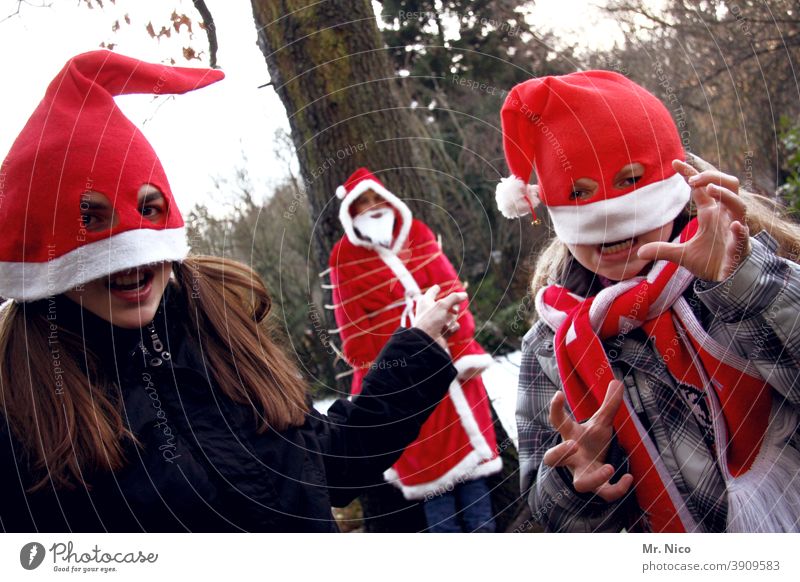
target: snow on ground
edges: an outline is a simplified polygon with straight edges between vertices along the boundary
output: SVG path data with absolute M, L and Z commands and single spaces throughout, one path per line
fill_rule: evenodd
M 486 370 L 482 377 L 488 394 L 504 428 L 513 441 L 516 447 L 518 443 L 515 415 L 516 397 L 521 359 L 521 352 L 514 352 L 504 356 L 496 357 L 495 363 Z M 314 402 L 315 408 L 324 415 L 335 400 L 334 398 L 325 398 Z
M 518 436 L 515 415 L 518 381 L 522 352 L 519 351 L 495 358 L 495 363 L 486 370 L 482 377 L 493 406 L 503 426 L 516 447 L 518 443 Z

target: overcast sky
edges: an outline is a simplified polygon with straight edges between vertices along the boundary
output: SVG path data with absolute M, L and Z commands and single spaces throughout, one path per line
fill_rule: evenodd
M 247 152 L 248 170 L 256 186 L 265 192 L 287 172 L 273 154 L 273 135 L 277 129 L 289 127 L 284 108 L 272 88 L 257 89 L 269 80 L 265 61 L 257 45 L 250 3 L 245 0 L 206 0 L 215 20 L 219 42 L 218 63 L 226 73 L 226 80 L 204 89 L 177 97 L 125 96 L 116 98 L 119 105 L 135 124 L 139 125 L 156 150 L 166 170 L 179 206 L 186 212 L 196 203 L 209 205 L 217 212 L 225 209 L 212 184 L 215 177 L 233 177 L 237 165 L 242 165 L 242 151 Z M 22 4 L 20 14 L 0 22 L 0 64 L 3 78 L 0 114 L 0 157 L 4 158 L 11 144 L 41 98 L 46 87 L 70 56 L 99 47 L 102 42 L 116 43 L 115 50 L 143 60 L 162 62 L 172 56 L 182 66 L 207 66 L 208 54 L 202 54 L 203 61 L 184 61 L 181 48 L 190 44 L 198 50 L 207 48 L 205 32 L 195 27 L 193 41 L 184 26 L 180 34 L 154 41 L 145 30 L 150 21 L 156 30 L 169 25 L 173 7 L 199 21 L 190 0 L 117 0 L 116 5 L 106 0 L 104 9 L 89 10 L 81 0 L 32 0 Z M 532 13 L 533 19 L 545 21 L 564 34 L 597 45 L 609 45 L 620 34 L 612 21 L 604 20 L 592 2 L 572 0 L 538 0 Z M 16 11 L 17 0 L 0 0 L 0 20 Z M 28 5 L 39 3 L 49 4 L 44 9 Z M 121 27 L 114 33 L 111 28 L 117 20 Z M 130 25 L 123 20 L 127 13 Z

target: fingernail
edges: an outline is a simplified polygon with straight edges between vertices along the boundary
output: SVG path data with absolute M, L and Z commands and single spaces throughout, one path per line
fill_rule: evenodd
M 688 180 L 689 184 L 693 184 L 697 182 L 699 178 L 699 176 L 695 175 L 688 178 Z

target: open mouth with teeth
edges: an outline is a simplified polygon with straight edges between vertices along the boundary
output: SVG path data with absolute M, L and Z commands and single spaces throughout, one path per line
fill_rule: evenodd
M 155 274 L 154 268 L 143 266 L 118 272 L 111 275 L 108 280 L 108 286 L 112 295 L 126 301 L 137 302 L 143 301 L 149 294 Z
M 626 240 L 604 243 L 598 246 L 600 255 L 605 257 L 624 253 L 626 254 L 638 243 L 638 237 L 634 237 Z

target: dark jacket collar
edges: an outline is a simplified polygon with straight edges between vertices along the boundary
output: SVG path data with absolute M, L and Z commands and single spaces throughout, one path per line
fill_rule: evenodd
M 137 329 L 127 329 L 116 326 L 91 312 L 62 294 L 54 297 L 47 298 L 32 304 L 33 308 L 39 310 L 50 323 L 77 335 L 83 343 L 84 347 L 96 355 L 103 366 L 108 369 L 121 368 L 134 360 L 142 360 L 141 345 L 148 346 L 152 343 L 150 326 Z M 179 294 L 170 283 L 166 289 L 153 321 L 152 325 L 159 337 L 164 338 L 170 335 L 172 340 L 176 335 L 166 333 L 166 325 L 173 320 L 178 323 L 177 318 L 166 318 L 166 312 L 175 302 L 175 296 Z

